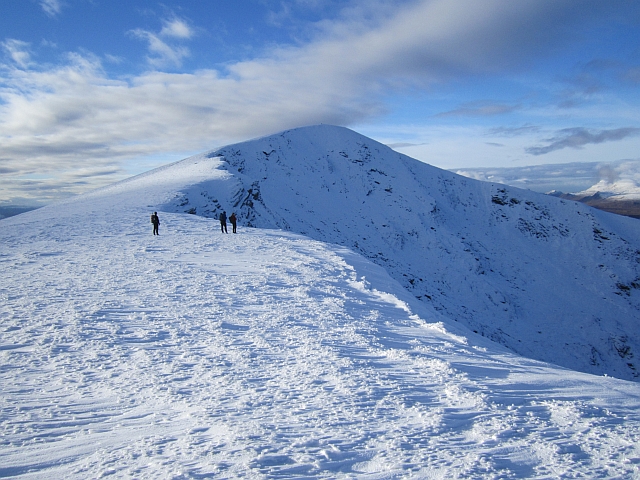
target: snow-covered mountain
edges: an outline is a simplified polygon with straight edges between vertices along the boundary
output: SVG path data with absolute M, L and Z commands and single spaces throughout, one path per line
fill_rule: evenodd
M 569 281 L 568 296 L 589 288 L 615 312 L 636 298 L 635 286 L 615 286 L 620 295 L 602 293 L 603 273 L 589 280 L 589 258 L 624 280 L 636 266 L 627 257 L 637 239 L 634 223 L 589 210 L 581 205 L 463 179 L 399 155 L 346 129 L 323 126 L 292 131 L 198 156 L 73 199 L 0 221 L 0 477 L 25 478 L 481 478 L 634 478 L 640 475 L 640 383 L 576 372 L 520 356 L 464 327 L 482 319 L 492 329 L 492 308 L 531 322 L 537 298 L 525 294 L 549 292 Z M 559 315 L 538 320 L 544 332 L 519 342 L 550 358 L 561 334 L 572 345 L 581 334 L 578 314 L 572 332 L 561 323 L 572 311 L 559 290 L 548 301 Z M 241 217 L 238 235 L 222 235 L 215 217 L 223 208 Z M 516 284 L 494 308 L 483 298 L 488 290 L 508 285 L 508 274 Z M 153 236 L 149 216 L 156 209 L 161 216 L 160 236 Z M 629 331 L 619 353 L 632 360 L 633 338 Z M 568 301 L 586 310 L 598 302 L 582 297 Z M 566 270 L 585 276 L 572 281 Z M 512 339 L 495 329 L 503 343 Z M 495 313 L 496 323 L 511 318 Z M 456 310 L 454 300 L 465 298 Z
M 640 218 L 640 186 L 638 186 L 638 171 L 640 162 L 620 162 L 614 167 L 603 168 L 604 173 L 608 174 L 606 179 L 602 179 L 592 186 L 577 193 L 565 193 L 555 190 L 548 193 L 557 197 L 581 202 L 598 209 L 621 215 L 629 216 L 636 219 Z M 621 177 L 617 170 L 621 171 L 625 176 Z
M 635 220 L 606 214 L 580 204 L 498 184 L 475 181 L 416 161 L 348 129 L 324 125 L 297 129 L 212 151 L 166 167 L 176 180 L 172 186 L 154 185 L 155 171 L 130 181 L 159 189 L 166 196 L 158 203 L 148 203 L 164 211 L 187 212 L 215 219 L 222 210 L 235 211 L 242 225 L 286 230 L 353 249 L 379 265 L 412 294 L 447 317 L 519 354 L 578 370 L 636 381 L 640 367 L 640 224 Z M 118 191 L 116 187 L 104 191 L 110 195 Z
M 634 179 L 619 179 L 614 181 L 601 180 L 586 190 L 573 194 L 578 197 L 584 197 L 596 195 L 599 195 L 603 198 L 620 201 L 635 201 L 640 200 L 640 188 L 636 183 Z

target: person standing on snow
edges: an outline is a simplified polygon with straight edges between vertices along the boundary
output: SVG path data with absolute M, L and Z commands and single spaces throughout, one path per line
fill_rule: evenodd
M 232 233 L 237 233 L 236 230 L 237 218 L 234 212 L 233 212 L 229 218 L 230 221 L 232 225 Z
M 151 222 L 153 225 L 153 235 L 159 235 L 159 229 L 160 221 L 156 211 L 151 216 Z
M 221 229 L 222 233 L 228 233 L 227 229 L 226 220 L 227 219 L 226 212 L 224 211 L 220 214 L 219 218 L 221 226 Z

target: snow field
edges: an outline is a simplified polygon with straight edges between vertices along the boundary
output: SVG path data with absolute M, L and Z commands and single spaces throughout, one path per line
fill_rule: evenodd
M 152 237 L 147 211 L 137 208 L 98 215 L 53 215 L 45 210 L 2 221 L 0 264 L 4 273 L 0 282 L 0 477 L 35 478 L 238 478 L 632 478 L 640 476 L 640 384 L 577 373 L 516 356 L 461 329 L 453 330 L 443 318 L 412 298 L 380 268 L 344 248 L 280 231 L 241 228 L 239 234 L 221 235 L 217 221 L 161 212 L 160 237 Z

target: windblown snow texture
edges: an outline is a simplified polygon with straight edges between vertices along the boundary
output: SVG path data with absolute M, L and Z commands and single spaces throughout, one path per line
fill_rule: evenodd
M 204 161 L 216 175 L 206 174 L 181 190 L 163 208 L 168 211 L 193 213 L 215 218 L 221 210 L 235 210 L 243 225 L 287 230 L 351 248 L 382 267 L 417 298 L 475 332 L 505 346 L 519 354 L 586 372 L 637 381 L 640 374 L 640 225 L 636 220 L 610 215 L 576 203 L 502 185 L 475 181 L 428 165 L 398 153 L 370 139 L 340 127 L 320 126 L 298 129 L 220 149 L 174 165 L 176 171 Z
M 574 372 L 511 354 L 496 344 L 449 324 L 448 320 L 407 293 L 384 270 L 350 250 L 283 231 L 240 227 L 239 234 L 221 235 L 217 221 L 191 215 L 161 213 L 160 236 L 154 236 L 144 201 L 187 178 L 169 169 L 124 186 L 0 221 L 0 280 L 0 477 L 49 479 L 124 478 L 265 478 L 633 478 L 640 475 L 640 384 Z M 204 173 L 209 164 L 199 162 L 191 174 Z
M 325 126 L 298 130 L 201 155 L 73 199 L 0 221 L 0 478 L 365 478 L 637 478 L 640 474 L 640 383 L 577 372 L 520 356 L 463 326 L 494 328 L 496 339 L 528 347 L 536 356 L 553 358 L 559 344 L 579 345 L 588 329 L 605 332 L 614 321 L 603 313 L 599 326 L 591 326 L 572 309 L 588 312 L 602 302 L 612 310 L 630 312 L 637 293 L 633 283 L 636 224 L 574 204 L 462 179 L 398 155 L 348 130 Z M 620 353 L 599 357 L 600 367 L 616 371 L 615 355 L 633 360 L 636 336 L 622 317 L 610 346 Z M 239 234 L 222 234 L 215 216 L 223 209 L 240 215 Z M 509 320 L 532 332 L 526 321 L 536 321 L 542 333 L 516 341 L 505 333 Z M 153 237 L 149 214 L 159 211 L 161 235 Z M 555 313 L 536 319 L 529 308 Z M 575 322 L 573 330 L 562 324 L 570 314 Z M 488 288 L 506 288 L 502 298 Z M 600 290 L 613 282 L 614 294 Z M 569 364 L 569 352 L 559 358 Z

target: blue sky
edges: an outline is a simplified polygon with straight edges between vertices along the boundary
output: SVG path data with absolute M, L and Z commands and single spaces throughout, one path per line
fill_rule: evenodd
M 294 127 L 320 123 L 344 125 L 428 163 L 447 169 L 509 168 L 590 162 L 628 165 L 640 158 L 640 3 L 620 0 L 482 0 L 237 0 L 221 1 L 18 0 L 0 2 L 0 204 L 45 203 L 110 183 L 204 150 Z

